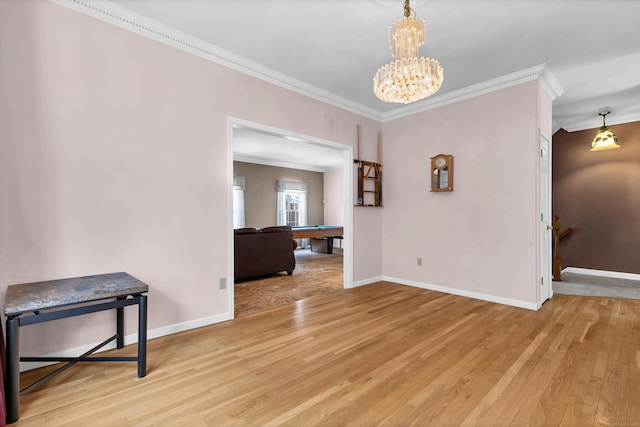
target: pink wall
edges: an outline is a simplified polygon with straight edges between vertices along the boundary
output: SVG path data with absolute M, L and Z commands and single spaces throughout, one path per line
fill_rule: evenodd
M 386 278 L 398 278 L 417 285 L 446 287 L 454 291 L 510 301 L 528 306 L 537 302 L 537 285 L 538 238 L 537 234 L 538 126 L 550 127 L 551 103 L 538 100 L 541 92 L 538 82 L 530 82 L 383 124 L 385 166 L 383 230 L 383 273 Z M 454 191 L 442 193 L 429 192 L 430 158 L 441 153 L 454 155 Z M 423 266 L 417 266 L 417 257 L 423 258 Z
M 217 290 L 218 279 L 228 275 L 227 193 L 229 189 L 227 119 L 231 116 L 336 142 L 355 145 L 356 125 L 360 123 L 368 133 L 377 134 L 379 123 L 277 87 L 44 0 L 21 1 L 13 0 L 0 2 L 0 52 L 1 56 L 0 94 L 0 306 L 4 301 L 4 289 L 11 284 L 124 270 L 150 284 L 149 330 L 230 314 L 227 290 Z M 64 321 L 33 326 L 22 337 L 22 348 L 27 352 L 40 354 L 92 343 L 111 331 L 112 313 L 101 313 L 69 329 L 69 335 L 59 332 Z M 360 224 L 380 230 L 382 213 L 354 213 L 355 231 L 354 281 L 381 275 L 381 264 L 368 261 L 380 258 L 380 233 L 364 235 Z M 131 318 L 126 333 L 133 333 L 136 324 Z
M 354 277 L 354 282 L 356 286 L 370 283 L 382 279 L 382 263 L 383 259 L 382 236 L 382 224 L 380 219 L 383 215 L 385 208 L 361 206 L 353 206 L 354 216 L 354 263 L 359 261 L 362 274 L 358 277 Z M 378 131 L 370 128 L 361 128 L 360 137 L 360 159 L 367 161 L 378 161 Z M 357 201 L 357 169 L 354 164 L 352 177 L 353 199 L 355 205 Z M 359 255 L 363 250 L 368 254 L 368 259 L 358 259 Z M 354 157 L 358 157 L 357 147 L 354 147 Z M 385 139 L 383 143 L 383 151 L 387 148 Z M 383 187 L 386 179 L 383 175 Z M 357 141 L 357 131 L 354 135 Z
M 43 0 L 0 2 L 0 306 L 8 284 L 124 270 L 151 284 L 149 326 L 151 331 L 205 319 L 220 320 L 230 315 L 227 290 L 217 290 L 218 279 L 228 275 L 228 197 L 228 117 L 233 117 L 356 147 L 356 124 L 362 125 L 362 159 L 376 159 L 377 132 L 384 127 L 384 208 L 354 208 L 354 283 L 363 283 L 383 276 L 417 284 L 431 284 L 517 302 L 536 300 L 537 220 L 537 131 L 551 107 L 542 105 L 538 84 L 533 82 L 382 124 L 256 79 Z M 95 342 L 110 331 L 111 313 L 101 313 L 69 329 L 67 335 L 59 332 L 64 321 L 33 326 L 21 338 L 24 352 L 42 354 Z M 448 194 L 428 193 L 428 158 L 441 152 L 455 155 L 455 192 Z M 135 321 L 127 324 L 127 334 L 135 331 Z M 416 267 L 416 257 L 423 257 L 424 266 Z
M 324 173 L 324 224 L 333 225 L 344 225 L 344 200 L 343 196 L 344 192 L 343 188 L 344 184 L 343 170 L 340 169 L 336 170 L 328 171 Z

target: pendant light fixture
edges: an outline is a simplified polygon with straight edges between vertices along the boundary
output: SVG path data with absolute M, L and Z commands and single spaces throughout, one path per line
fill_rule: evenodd
M 443 69 L 438 61 L 434 59 L 419 57 L 419 47 L 426 41 L 426 20 L 415 17 L 415 12 L 410 7 L 409 0 L 404 0 L 404 17 L 393 22 L 389 29 L 389 40 L 392 53 L 395 61 L 381 67 L 374 76 L 373 86 L 375 95 L 384 102 L 408 104 L 430 96 L 440 89 L 443 79 Z
M 610 130 L 606 125 L 605 118 L 610 112 L 607 106 L 600 109 L 599 115 L 603 117 L 603 125 L 599 129 L 594 138 L 592 142 L 592 147 L 590 151 L 600 151 L 616 149 L 621 147 L 617 144 L 618 138 L 613 131 Z

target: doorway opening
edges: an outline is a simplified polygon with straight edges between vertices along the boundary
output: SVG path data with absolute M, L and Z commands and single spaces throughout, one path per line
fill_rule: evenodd
M 341 288 L 353 288 L 353 185 L 353 150 L 352 146 L 297 133 L 235 118 L 228 118 L 228 158 L 229 224 L 229 254 L 228 277 L 232 278 L 230 283 L 235 283 L 234 270 L 234 196 L 233 192 L 234 172 L 234 165 L 250 166 L 254 165 L 283 171 L 283 179 L 287 178 L 286 174 L 296 170 L 320 173 L 324 178 L 322 201 L 323 218 L 343 227 L 343 234 L 338 244 L 336 254 L 340 255 L 342 263 Z M 275 204 L 276 200 L 276 182 L 262 183 L 270 187 L 260 197 L 275 205 L 264 208 L 273 219 L 260 221 L 253 219 L 247 221 L 246 227 L 263 227 L 276 224 Z M 272 282 L 276 288 L 279 281 L 284 282 L 298 273 L 300 280 L 312 263 L 312 254 L 308 250 L 304 253 L 298 249 L 296 255 L 300 269 L 291 276 L 286 276 L 274 277 Z M 236 310 L 235 286 L 229 286 L 228 301 L 231 313 Z M 252 184 L 246 182 L 247 188 Z M 267 289 L 261 286 L 260 291 Z
M 539 233 L 540 237 L 539 272 L 538 303 L 538 308 L 553 295 L 552 286 L 552 229 L 551 206 L 551 159 L 550 140 L 540 129 L 539 134 L 539 204 L 540 214 Z

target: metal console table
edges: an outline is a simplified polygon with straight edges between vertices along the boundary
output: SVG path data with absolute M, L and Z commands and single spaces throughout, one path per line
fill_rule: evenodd
M 6 326 L 6 374 L 5 379 L 6 421 L 11 424 L 19 419 L 19 397 L 48 379 L 79 362 L 137 361 L 139 379 L 146 375 L 147 312 L 147 299 L 148 285 L 124 272 L 16 285 L 7 286 L 5 306 Z M 116 308 L 116 334 L 78 357 L 19 357 L 19 327 L 91 313 L 102 311 Z M 138 357 L 98 357 L 90 355 L 115 340 L 118 349 L 124 348 L 124 307 L 138 304 Z M 68 362 L 67 363 L 20 391 L 20 361 Z

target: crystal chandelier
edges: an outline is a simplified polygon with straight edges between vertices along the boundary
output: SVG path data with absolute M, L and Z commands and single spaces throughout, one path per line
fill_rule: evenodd
M 443 79 L 443 70 L 439 62 L 434 59 L 419 57 L 419 46 L 425 43 L 426 35 L 426 21 L 420 18 L 416 20 L 414 11 L 410 8 L 409 0 L 404 0 L 404 17 L 395 21 L 389 28 L 389 39 L 391 51 L 395 61 L 381 67 L 374 76 L 373 82 L 375 95 L 383 101 L 388 102 L 408 104 L 425 98 L 432 95 L 440 89 Z
M 601 108 L 599 113 L 603 118 L 603 125 L 599 129 L 594 138 L 592 142 L 592 149 L 589 151 L 601 151 L 619 148 L 621 147 L 617 144 L 618 138 L 606 125 L 605 118 L 610 112 L 607 107 Z

